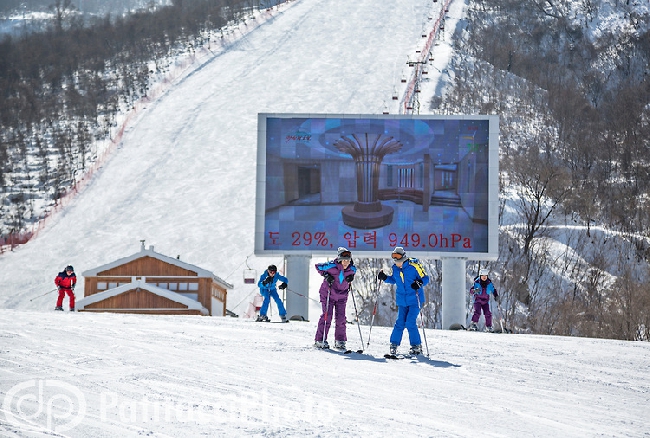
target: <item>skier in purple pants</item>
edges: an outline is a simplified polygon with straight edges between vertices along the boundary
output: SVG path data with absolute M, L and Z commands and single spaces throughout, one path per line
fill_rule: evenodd
M 346 350 L 346 306 L 350 284 L 353 280 L 356 270 L 349 250 L 343 247 L 338 247 L 337 258 L 333 261 L 321 263 L 315 265 L 317 271 L 324 278 L 319 291 L 323 313 L 320 317 L 315 338 L 315 347 L 329 349 L 327 337 L 333 316 L 336 320 L 335 331 L 335 348 Z
M 489 271 L 486 269 L 481 269 L 478 277 L 475 278 L 473 286 L 470 290 L 470 294 L 474 296 L 474 313 L 472 317 L 472 323 L 469 328 L 470 330 L 475 331 L 479 328 L 477 325 L 482 311 L 485 315 L 486 331 L 493 331 L 492 324 L 492 314 L 490 308 L 490 295 L 493 294 L 496 301 L 499 297 L 497 290 L 492 282 L 488 277 Z

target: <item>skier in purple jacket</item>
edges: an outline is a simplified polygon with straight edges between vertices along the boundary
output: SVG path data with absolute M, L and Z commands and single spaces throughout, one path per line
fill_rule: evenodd
M 482 310 L 485 316 L 486 327 L 485 330 L 491 332 L 493 331 L 492 324 L 492 314 L 490 308 L 490 295 L 493 295 L 495 300 L 499 299 L 498 292 L 492 281 L 488 276 L 489 272 L 487 269 L 481 269 L 478 276 L 475 278 L 474 283 L 469 293 L 473 296 L 473 302 L 474 312 L 469 330 L 474 331 L 478 330 L 478 324 Z
M 317 271 L 324 279 L 320 288 L 320 301 L 322 305 L 323 312 L 319 319 L 317 331 L 315 337 L 315 347 L 329 349 L 327 338 L 333 315 L 336 319 L 335 332 L 335 348 L 346 350 L 346 307 L 349 288 L 356 272 L 356 268 L 352 260 L 351 253 L 347 248 L 339 247 L 337 253 L 337 258 L 333 261 L 321 263 L 315 265 Z

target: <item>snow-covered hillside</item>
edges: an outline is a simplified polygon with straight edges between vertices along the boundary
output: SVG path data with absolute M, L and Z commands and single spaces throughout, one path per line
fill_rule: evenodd
M 53 288 L 53 278 L 66 264 L 73 264 L 77 274 L 137 252 L 143 239 L 161 253 L 204 268 L 236 286 L 228 298 L 228 308 L 237 313 L 244 311 L 256 286 L 243 284 L 243 271 L 247 264 L 259 273 L 270 263 L 283 264 L 281 259 L 253 257 L 256 141 L 258 112 L 342 113 L 381 113 L 385 105 L 392 105 L 391 113 L 398 113 L 398 102 L 391 99 L 395 89 L 402 86 L 400 79 L 408 70 L 406 62 L 422 44 L 422 32 L 434 24 L 428 19 L 438 15 L 442 4 L 424 0 L 381 3 L 369 0 L 355 2 L 302 0 L 283 5 L 273 18 L 215 54 L 213 58 L 170 89 L 163 97 L 138 113 L 127 130 L 119 149 L 72 205 L 56 216 L 35 240 L 0 258 L 0 308 L 51 310 L 55 302 L 51 295 L 40 296 Z M 463 1 L 455 0 L 448 14 L 457 20 L 462 16 Z M 429 83 L 435 84 L 438 72 L 432 70 Z M 83 296 L 82 277 L 76 295 Z M 445 56 L 436 61 L 444 68 Z

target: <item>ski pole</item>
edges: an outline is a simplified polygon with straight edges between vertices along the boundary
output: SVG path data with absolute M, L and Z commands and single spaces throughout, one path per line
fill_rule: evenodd
M 422 324 L 423 337 L 425 342 L 425 346 L 427 351 L 426 357 L 429 358 L 429 351 L 424 324 L 424 321 L 421 312 L 422 309 L 418 291 L 416 291 L 416 296 L 417 298 L 420 316 L 421 326 Z
M 357 318 L 357 324 L 361 342 L 361 350 L 358 350 L 357 353 L 363 353 L 363 346 L 364 344 L 360 327 L 358 310 L 357 309 L 356 302 L 352 288 L 351 289 L 351 285 L 348 290 L 352 297 L 355 310 L 356 320 Z
M 371 333 L 374 322 L 375 316 L 377 311 L 379 292 L 381 286 L 382 280 L 379 280 L 379 285 L 377 288 L 375 296 L 375 303 L 374 303 L 370 326 L 368 339 L 367 346 L 369 347 Z
M 499 302 L 495 299 L 496 303 L 497 303 L 497 307 L 499 311 L 499 322 L 501 326 L 502 333 L 507 333 L 507 329 L 504 325 L 504 319 L 503 317 L 504 313 Z
M 327 329 L 327 321 L 329 308 L 329 304 L 331 291 L 331 284 L 329 284 L 327 297 L 326 300 L 326 305 L 324 313 L 323 338 L 322 340 L 323 344 L 323 348 L 324 346 L 326 341 Z
M 45 293 L 33 298 L 29 300 L 30 302 L 37 298 L 39 298 L 49 294 L 59 289 L 57 288 L 55 288 Z
M 469 329 L 471 325 L 471 317 L 473 316 L 474 308 L 474 295 L 475 294 L 471 293 L 468 301 L 469 305 L 468 313 L 466 319 L 466 327 Z

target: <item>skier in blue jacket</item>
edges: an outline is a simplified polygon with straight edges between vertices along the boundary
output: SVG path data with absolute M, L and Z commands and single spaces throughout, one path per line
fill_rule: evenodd
M 260 277 L 258 284 L 260 289 L 260 293 L 264 299 L 260 309 L 260 313 L 256 321 L 259 322 L 268 322 L 270 321 L 267 315 L 268 308 L 270 304 L 270 299 L 273 298 L 277 305 L 282 322 L 288 322 L 286 315 L 286 310 L 280 298 L 276 289 L 276 283 L 280 281 L 278 288 L 282 290 L 287 289 L 288 279 L 277 272 L 277 267 L 274 265 L 270 265 L 264 273 Z
M 396 304 L 398 308 L 398 315 L 390 339 L 390 354 L 395 355 L 402 339 L 404 328 L 408 330 L 410 345 L 410 354 L 422 354 L 421 339 L 417 325 L 417 319 L 421 306 L 424 302 L 424 295 L 422 287 L 429 283 L 429 278 L 417 259 L 407 257 L 405 251 L 402 247 L 396 247 L 391 254 L 394 265 L 390 276 L 379 270 L 378 279 L 387 283 L 396 285 Z

